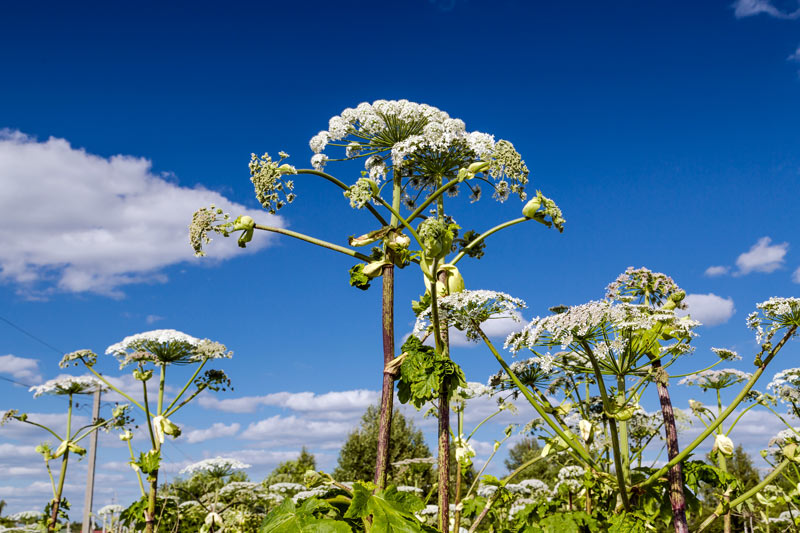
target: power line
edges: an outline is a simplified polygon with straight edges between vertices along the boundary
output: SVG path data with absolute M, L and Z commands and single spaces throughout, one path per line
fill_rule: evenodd
M 33 386 L 27 384 L 2 376 L 0 376 L 0 379 L 19 385 L 29 388 Z
M 0 316 L 0 320 L 6 323 L 15 329 L 45 346 L 62 356 L 65 352 L 55 347 L 28 331 L 19 326 L 2 316 Z

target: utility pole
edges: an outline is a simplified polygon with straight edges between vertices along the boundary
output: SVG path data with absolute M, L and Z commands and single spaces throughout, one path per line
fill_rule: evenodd
M 91 523 L 91 516 L 93 501 L 94 479 L 96 463 L 96 458 L 98 438 L 98 431 L 94 431 L 90 437 L 90 447 L 88 457 L 88 473 L 85 493 L 84 508 L 82 524 L 82 533 L 90 533 Z M 101 391 L 99 389 L 94 392 L 93 403 L 93 423 L 97 423 L 99 416 Z

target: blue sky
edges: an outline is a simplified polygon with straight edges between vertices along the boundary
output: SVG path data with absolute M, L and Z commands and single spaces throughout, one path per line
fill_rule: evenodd
M 253 196 L 246 166 L 251 152 L 286 150 L 297 166 L 308 166 L 308 140 L 336 114 L 363 101 L 404 98 L 437 106 L 476 129 L 513 141 L 532 171 L 533 185 L 558 202 L 568 222 L 563 235 L 524 223 L 489 242 L 485 258 L 462 267 L 468 288 L 503 290 L 528 301 L 527 319 L 557 304 L 577 304 L 604 296 L 604 287 L 629 265 L 666 272 L 690 293 L 691 314 L 704 322 L 696 353 L 677 365 L 675 372 L 701 368 L 712 360 L 710 346 L 731 346 L 746 357 L 737 367 L 748 371 L 755 343 L 743 320 L 756 303 L 775 295 L 794 296 L 800 288 L 797 197 L 800 172 L 800 5 L 795 1 L 680 2 L 544 3 L 503 0 L 409 0 L 382 3 L 318 2 L 258 6 L 241 3 L 110 5 L 106 3 L 16 3 L 0 7 L 0 201 L 5 217 L 0 238 L 0 377 L 28 384 L 58 376 L 59 353 L 86 347 L 98 351 L 130 334 L 157 328 L 173 328 L 226 343 L 236 354 L 226 366 L 236 390 L 203 402 L 186 410 L 181 420 L 185 436 L 166 449 L 173 472 L 186 462 L 220 454 L 236 455 L 254 465 L 249 474 L 256 479 L 307 444 L 325 468 L 333 468 L 340 443 L 378 393 L 380 367 L 379 292 L 354 290 L 347 285 L 349 260 L 289 239 L 258 236 L 246 252 L 219 238 L 205 259 L 192 258 L 186 230 L 193 211 L 213 201 L 231 211 L 344 244 L 347 236 L 371 229 L 363 213 L 353 211 L 338 190 L 308 179 L 298 183 L 298 200 L 276 219 L 262 211 Z M 48 489 L 42 465 L 30 450 L 43 436 L 8 425 L 0 429 L 0 494 L 13 512 L 43 505 Z M 100 483 L 117 491 L 104 491 L 98 504 L 130 500 L 136 488 L 113 437 L 100 452 Z M 455 211 L 463 227 L 481 230 L 518 214 L 521 205 L 513 199 L 500 206 L 488 198 Z M 26 388 L 0 380 L 1 409 L 18 408 L 47 417 L 62 412 L 63 400 L 32 399 Z M 411 330 L 414 318 L 407 303 L 422 291 L 419 272 L 412 268 L 398 273 L 397 337 Z M 479 347 L 456 347 L 454 354 L 472 381 L 483 381 L 497 370 L 490 355 Z M 735 439 L 757 452 L 779 426 L 755 416 Z M 75 467 L 69 493 L 77 516 L 85 467 Z M 327 168 L 348 183 L 358 178 L 358 167 Z M 789 345 L 774 370 L 791 366 L 798 348 Z M 477 436 L 488 448 L 503 426 L 498 425 Z M 674 387 L 679 406 L 698 394 Z M 114 375 L 117 366 L 106 360 L 101 369 Z M 432 423 L 418 418 L 432 441 Z

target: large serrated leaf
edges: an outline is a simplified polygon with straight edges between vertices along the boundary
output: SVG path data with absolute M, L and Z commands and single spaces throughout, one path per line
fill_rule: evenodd
M 284 502 L 268 514 L 260 528 L 258 533 L 351 533 L 351 528 L 346 522 L 315 516 L 314 512 L 322 512 L 332 509 L 330 505 L 314 498 L 307 500 L 299 507 L 288 497 Z

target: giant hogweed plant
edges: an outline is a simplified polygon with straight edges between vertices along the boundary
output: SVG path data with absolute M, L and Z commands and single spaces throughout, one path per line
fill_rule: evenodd
M 230 380 L 222 370 L 209 369 L 201 373 L 209 361 L 232 357 L 232 353 L 222 344 L 206 339 L 199 339 L 175 330 L 155 330 L 126 337 L 120 342 L 109 346 L 105 353 L 114 356 L 119 362 L 121 370 L 132 365 L 132 377 L 141 384 L 142 400 L 137 400 L 116 386 L 106 377 L 95 370 L 97 355 L 89 350 L 79 350 L 65 355 L 60 363 L 61 367 L 82 364 L 106 387 L 121 395 L 139 409 L 145 417 L 150 449 L 135 458 L 131 443 L 132 433 L 126 430 L 121 436 L 121 440 L 126 441 L 131 455 L 131 466 L 136 474 L 143 500 L 147 501 L 144 511 L 145 532 L 151 533 L 155 530 L 158 477 L 161 460 L 161 449 L 166 437 L 177 438 L 181 433 L 180 427 L 171 420 L 177 412 L 205 390 L 220 391 L 230 387 Z M 165 396 L 167 384 L 167 371 L 170 366 L 194 366 L 194 372 L 171 401 Z M 148 382 L 155 377 L 157 370 L 158 382 L 154 393 L 148 387 Z M 145 475 L 150 488 L 146 493 L 141 474 Z
M 64 514 L 59 511 L 70 508 L 68 501 L 62 497 L 66 477 L 69 458 L 71 453 L 81 457 L 86 454 L 86 449 L 78 444 L 94 432 L 124 426 L 129 420 L 127 413 L 129 405 L 115 405 L 111 419 L 99 418 L 77 429 L 73 427 L 73 409 L 76 395 L 88 395 L 105 389 L 103 383 L 91 376 L 67 376 L 54 379 L 30 388 L 35 398 L 45 395 L 67 396 L 66 430 L 63 434 L 32 419 L 26 414 L 13 409 L 5 412 L 0 425 L 13 420 L 37 427 L 47 432 L 60 444 L 54 449 L 48 441 L 36 446 L 36 451 L 42 455 L 51 484 L 53 498 L 48 504 L 42 516 L 43 526 L 48 532 L 59 529 L 58 518 Z M 60 470 L 56 479 L 53 475 L 50 462 L 61 458 Z
M 251 156 L 250 173 L 258 202 L 272 214 L 295 201 L 294 180 L 300 176 L 320 177 L 340 189 L 352 208 L 370 212 L 374 226 L 359 236 L 349 237 L 347 247 L 286 229 L 258 224 L 249 216 L 232 217 L 213 207 L 197 210 L 190 226 L 190 241 L 197 255 L 204 255 L 203 247 L 214 233 L 226 236 L 241 230 L 238 242 L 243 248 L 253 237 L 256 229 L 290 236 L 360 260 L 350 271 L 350 284 L 365 290 L 375 278 L 382 277 L 383 378 L 375 485 L 385 486 L 394 379 L 403 360 L 396 360 L 394 342 L 394 267 L 403 268 L 413 263 L 420 265 L 427 290 L 416 311 L 432 307 L 435 338 L 432 363 L 425 366 L 433 374 L 459 375 L 460 369 L 450 360 L 446 328 L 439 328 L 437 297 L 463 289 L 463 280 L 455 264 L 466 256 L 478 258 L 484 254 L 485 239 L 500 230 L 531 219 L 562 231 L 564 221 L 556 204 L 538 192 L 523 210 L 523 216 L 498 225 L 479 234 L 472 230 L 459 234 L 460 228 L 445 210 L 445 200 L 466 189 L 474 203 L 481 197 L 482 187 L 488 187 L 499 202 L 514 194 L 525 201 L 529 170 L 511 143 L 481 132 L 468 132 L 463 122 L 434 107 L 413 102 L 380 100 L 350 108 L 329 120 L 329 128 L 318 133 L 310 140 L 312 168 L 299 169 L 285 162 L 289 156 L 281 151 L 277 161 L 267 154 Z M 439 486 L 447 487 L 449 477 L 449 399 L 452 389 L 448 380 L 439 380 L 436 392 L 439 408 Z M 330 162 L 364 160 L 364 172 L 351 186 L 323 170 Z M 444 530 L 448 522 L 448 490 L 439 490 L 440 526 Z M 325 150 L 339 150 L 341 157 L 330 157 Z M 360 253 L 357 248 L 372 246 L 371 253 Z
M 468 339 L 483 340 L 504 371 L 494 382 L 504 388 L 514 387 L 538 412 L 543 435 L 547 443 L 541 455 L 560 452 L 585 468 L 586 475 L 584 497 L 586 510 L 599 509 L 619 526 L 643 528 L 645 523 L 660 519 L 672 523 L 676 531 L 688 531 L 686 517 L 687 495 L 684 485 L 696 490 L 698 479 L 709 474 L 693 463 L 685 463 L 690 470 L 687 480 L 681 468 L 689 454 L 714 433 L 718 448 L 728 449 L 727 435 L 717 428 L 752 394 L 752 389 L 760 375 L 795 332 L 800 321 L 799 304 L 792 299 L 774 299 L 759 305 L 759 311 L 748 317 L 748 324 L 759 332 L 760 352 L 755 359 L 757 369 L 746 381 L 734 400 L 724 409 L 708 419 L 702 433 L 680 452 L 672 404 L 669 398 L 667 368 L 689 351 L 697 321 L 675 315 L 685 295 L 669 277 L 642 269 L 630 269 L 609 287 L 608 299 L 571 307 L 554 308 L 551 316 L 533 319 L 523 330 L 510 336 L 505 345 L 513 351 L 530 350 L 534 357 L 512 368 L 483 331 L 480 324 L 493 317 L 525 306 L 522 302 L 505 294 L 488 291 L 466 291 L 439 299 L 439 315 L 442 322 L 464 331 Z M 640 409 L 639 403 L 648 386 L 656 384 L 669 460 L 662 468 L 631 467 L 634 460 L 641 460 L 642 442 L 632 447 L 632 419 Z M 751 490 L 729 501 L 722 499 L 721 507 L 738 505 L 758 492 Z M 420 314 L 415 331 L 422 334 L 430 329 L 429 313 Z M 570 411 L 578 409 L 581 418 L 576 425 L 565 418 Z M 601 428 L 592 414 L 592 409 L 599 407 Z M 702 524 L 703 528 L 721 514 L 717 511 Z M 716 350 L 722 359 L 733 355 L 727 350 Z M 771 341 L 781 331 L 784 335 L 776 344 Z M 662 480 L 666 473 L 669 481 L 664 488 Z M 669 507 L 660 505 L 666 495 Z M 559 390 L 562 399 L 553 404 Z M 551 355 L 552 348 L 562 350 Z M 775 470 L 786 467 L 784 461 Z

